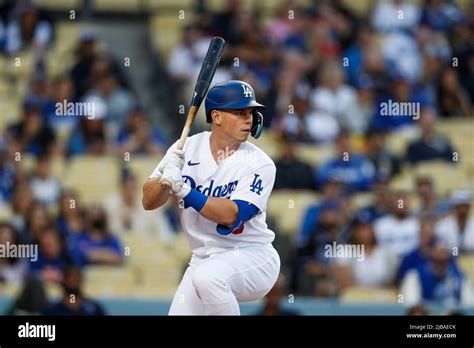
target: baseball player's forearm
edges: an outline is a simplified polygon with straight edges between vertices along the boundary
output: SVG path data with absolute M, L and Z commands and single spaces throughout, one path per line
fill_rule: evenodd
M 142 203 L 144 210 L 152 210 L 156 209 L 160 207 L 166 203 L 170 195 L 169 190 L 163 188 L 160 183 L 158 178 L 154 178 L 152 179 L 148 179 L 145 183 L 143 187 L 143 192 Z
M 237 217 L 238 211 L 238 207 L 236 203 L 228 199 L 221 198 L 215 197 L 209 197 L 206 203 L 202 209 L 199 213 L 203 216 L 210 220 L 215 222 L 218 224 L 230 227 L 234 224 Z

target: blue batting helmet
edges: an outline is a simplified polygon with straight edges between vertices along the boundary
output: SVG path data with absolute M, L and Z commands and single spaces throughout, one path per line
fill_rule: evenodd
M 240 109 L 252 107 L 256 109 L 260 108 L 264 108 L 266 107 L 256 101 L 255 93 L 251 85 L 243 81 L 235 80 L 230 80 L 217 84 L 211 88 L 208 93 L 205 101 L 206 121 L 210 124 L 212 120 L 211 115 L 212 110 L 235 109 Z M 254 109 L 253 118 L 253 124 L 251 134 L 254 138 L 258 138 L 262 132 L 263 126 L 263 115 Z

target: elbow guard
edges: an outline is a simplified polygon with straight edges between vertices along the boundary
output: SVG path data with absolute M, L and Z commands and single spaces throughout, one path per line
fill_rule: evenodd
M 221 225 L 217 225 L 216 229 L 219 234 L 223 235 L 227 235 L 231 233 L 238 234 L 243 231 L 243 224 L 248 221 L 252 218 L 259 213 L 259 209 L 254 205 L 248 202 L 240 200 L 234 200 L 238 207 L 237 216 L 233 226 L 229 227 Z

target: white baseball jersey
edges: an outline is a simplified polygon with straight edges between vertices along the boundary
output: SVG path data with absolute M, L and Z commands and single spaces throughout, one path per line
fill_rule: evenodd
M 248 142 L 241 143 L 237 151 L 232 154 L 218 165 L 212 155 L 210 147 L 210 132 L 203 132 L 187 138 L 184 148 L 185 154 L 185 162 L 182 172 L 183 180 L 193 188 L 208 196 L 220 197 L 235 200 L 241 200 L 254 204 L 259 210 L 259 214 L 243 224 L 243 230 L 237 234 L 220 235 L 216 230 L 217 224 L 199 214 L 194 208 L 180 209 L 180 220 L 193 253 L 198 256 L 205 256 L 226 251 L 238 247 L 245 247 L 270 244 L 275 238 L 274 232 L 268 229 L 266 223 L 266 206 L 275 181 L 276 168 L 272 159 L 256 146 Z M 149 178 L 159 177 L 160 173 L 157 166 Z M 176 148 L 177 142 L 170 147 L 169 152 Z

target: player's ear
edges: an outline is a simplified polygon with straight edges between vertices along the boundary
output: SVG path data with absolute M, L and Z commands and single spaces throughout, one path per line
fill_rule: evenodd
M 218 110 L 212 110 L 211 114 L 212 122 L 212 123 L 217 125 L 219 126 L 221 125 L 222 117 L 221 112 Z

